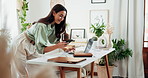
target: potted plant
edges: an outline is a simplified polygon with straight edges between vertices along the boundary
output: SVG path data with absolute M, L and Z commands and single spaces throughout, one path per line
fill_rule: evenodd
M 95 36 L 91 38 L 95 39 L 93 42 L 93 46 L 96 47 L 98 38 L 101 37 L 104 32 L 106 27 L 104 23 L 103 21 L 100 25 L 100 23 L 97 23 L 91 24 L 90 30 L 91 28 L 91 32 L 95 34 Z
M 95 33 L 95 35 L 99 38 L 104 32 L 106 26 L 105 26 L 104 22 L 101 24 L 97 23 L 93 24 L 91 24 L 91 28 L 90 26 L 91 32 Z
M 113 44 L 113 48 L 115 48 L 115 50 L 109 54 L 108 55 L 109 69 L 110 71 L 111 69 L 110 74 L 111 76 L 113 68 L 115 65 L 114 66 L 115 61 L 122 60 L 129 57 L 130 56 L 132 56 L 132 50 L 126 47 L 126 43 L 124 39 L 116 40 L 118 39 L 114 39 L 112 40 Z M 101 75 L 107 76 L 106 77 L 98 77 L 101 78 L 105 78 L 108 76 L 104 75 L 105 73 L 106 75 L 105 61 L 104 57 L 102 57 L 97 65 L 98 69 L 98 76 L 103 76 Z M 99 72 L 101 71 L 99 70 L 103 70 L 101 68 L 102 67 L 104 71 L 105 69 L 104 73 L 103 71 Z M 102 72 L 102 74 L 101 73 Z

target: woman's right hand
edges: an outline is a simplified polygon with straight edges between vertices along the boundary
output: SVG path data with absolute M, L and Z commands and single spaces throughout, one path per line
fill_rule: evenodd
M 56 49 L 61 48 L 61 49 L 67 46 L 68 43 L 64 42 L 61 42 L 57 43 L 57 44 L 52 46 L 48 46 L 44 48 L 44 53 L 49 52 Z
M 62 48 L 66 47 L 68 43 L 64 42 L 60 42 L 56 44 L 58 47 L 58 48 Z

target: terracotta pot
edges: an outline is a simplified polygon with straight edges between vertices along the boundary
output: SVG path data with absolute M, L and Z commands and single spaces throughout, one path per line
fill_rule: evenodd
M 97 65 L 97 70 L 98 78 L 108 78 L 106 68 L 106 66 L 101 66 Z M 110 78 L 112 78 L 113 67 L 115 66 L 109 66 Z

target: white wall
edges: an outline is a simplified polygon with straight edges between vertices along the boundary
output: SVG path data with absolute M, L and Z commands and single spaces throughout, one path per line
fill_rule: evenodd
M 44 17 L 47 16 L 50 11 L 50 0 L 28 0 L 29 4 L 29 11 L 27 13 L 27 21 L 29 22 L 33 22 L 39 20 L 39 19 Z
M 90 33 L 89 34 L 90 21 L 89 19 L 91 18 L 89 16 L 90 10 L 97 10 L 108 9 L 109 11 L 109 20 L 111 24 L 112 20 L 113 10 L 114 4 L 114 0 L 107 0 L 107 2 L 106 3 L 98 4 L 91 4 L 91 0 L 65 0 L 65 7 L 67 8 L 68 12 L 67 18 L 67 22 L 69 25 L 69 29 L 72 28 L 85 28 L 86 30 L 86 37 L 90 38 L 90 37 L 94 36 Z M 37 20 L 41 18 L 42 17 L 47 16 L 50 10 L 50 0 L 29 0 L 29 8 L 28 17 L 28 21 L 32 22 Z

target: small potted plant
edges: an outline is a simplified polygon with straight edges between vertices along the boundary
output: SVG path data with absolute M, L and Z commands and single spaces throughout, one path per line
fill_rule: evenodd
M 97 23 L 93 24 L 91 24 L 91 28 L 90 26 L 91 32 L 95 33 L 95 35 L 99 38 L 104 32 L 106 26 L 105 26 L 104 22 L 101 24 Z
M 111 69 L 110 74 L 112 77 L 111 73 L 112 75 L 113 68 L 115 65 L 114 66 L 115 61 L 122 60 L 129 57 L 130 56 L 132 56 L 132 50 L 126 47 L 126 43 L 124 39 L 116 40 L 118 39 L 114 39 L 112 40 L 113 44 L 113 48 L 115 48 L 115 50 L 109 54 L 108 55 L 109 69 L 110 71 Z M 104 57 L 102 57 L 97 65 L 98 69 L 98 74 L 99 78 L 105 78 L 107 77 L 103 77 L 101 76 L 106 76 L 105 73 L 106 75 L 105 61 Z M 102 70 L 104 71 L 99 71 Z
M 106 27 L 104 23 L 105 22 L 100 23 L 102 24 L 98 23 L 91 24 L 91 27 L 90 28 L 92 33 L 96 34 L 94 35 L 96 36 L 92 37 L 96 39 L 93 41 L 93 45 L 95 49 L 97 45 L 97 41 L 99 37 L 101 37 L 104 32 Z

